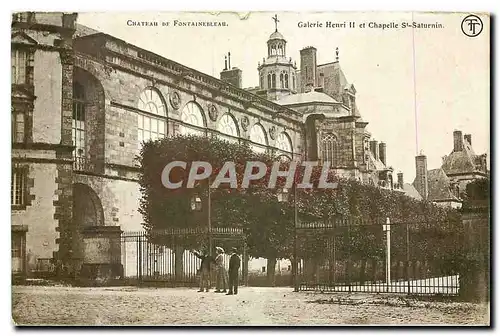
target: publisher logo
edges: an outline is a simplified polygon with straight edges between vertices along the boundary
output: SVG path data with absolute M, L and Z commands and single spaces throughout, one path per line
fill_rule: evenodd
M 474 15 L 469 15 L 463 19 L 461 26 L 462 31 L 466 36 L 471 37 L 475 37 L 479 35 L 482 31 L 483 29 L 483 25 L 482 21 L 478 16 Z

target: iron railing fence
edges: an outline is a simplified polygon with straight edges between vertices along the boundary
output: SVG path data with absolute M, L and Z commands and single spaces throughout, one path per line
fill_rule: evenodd
M 354 220 L 337 219 L 333 222 L 325 223 L 302 223 L 297 226 L 296 237 L 298 266 L 297 271 L 297 290 L 308 291 L 402 293 L 417 295 L 439 294 L 444 295 L 458 295 L 460 286 L 460 274 L 464 272 L 467 257 L 473 254 L 482 255 L 482 268 L 489 268 L 487 255 L 489 250 L 489 226 L 466 227 L 462 222 L 421 222 L 391 223 L 389 235 L 381 223 L 370 223 Z M 390 246 L 389 259 L 387 257 L 388 246 Z
M 227 271 L 229 265 L 230 247 L 236 247 L 242 262 L 239 272 L 240 278 L 240 284 L 245 284 L 247 279 L 247 255 L 243 231 L 238 228 L 212 228 L 211 230 L 199 228 L 187 228 L 185 229 L 170 229 L 158 231 L 149 231 L 123 232 L 121 239 L 121 262 L 123 266 L 123 275 L 126 280 L 136 280 L 139 284 L 152 283 L 165 286 L 183 286 L 194 287 L 199 285 L 199 270 L 202 262 L 192 251 L 208 251 L 207 238 L 210 234 L 214 246 L 219 246 L 225 249 L 224 262 Z M 215 272 L 211 272 L 211 284 L 215 286 Z M 215 256 L 214 251 L 211 256 Z

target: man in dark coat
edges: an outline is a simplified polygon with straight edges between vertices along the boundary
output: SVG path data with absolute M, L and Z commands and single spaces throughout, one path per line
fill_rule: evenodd
M 229 261 L 229 267 L 228 271 L 229 275 L 229 292 L 225 295 L 236 295 L 238 292 L 238 272 L 240 267 L 241 261 L 240 257 L 237 254 L 237 249 L 233 247 L 232 250 L 232 254 Z
M 196 251 L 192 251 L 196 257 L 197 257 L 202 260 L 201 261 L 200 270 L 199 268 L 200 276 L 200 288 L 198 292 L 203 292 L 204 290 L 208 293 L 210 286 L 211 288 L 210 279 L 210 273 L 212 264 L 216 264 L 214 258 L 207 253 L 200 253 Z

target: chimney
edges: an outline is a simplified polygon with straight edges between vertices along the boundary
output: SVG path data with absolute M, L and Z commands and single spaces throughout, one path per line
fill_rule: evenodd
M 375 140 L 371 140 L 370 143 L 370 149 L 376 161 L 377 160 L 379 159 L 379 151 L 378 142 Z
M 428 198 L 428 185 L 427 166 L 426 155 L 420 155 L 415 157 L 416 167 L 416 174 L 414 186 L 424 200 Z
M 404 183 L 403 174 L 402 172 L 398 172 L 397 174 L 397 178 L 398 184 L 400 189 L 403 189 Z
M 470 147 L 472 145 L 471 140 L 471 134 L 465 134 L 464 136 L 465 140 L 469 143 Z
M 316 87 L 316 72 L 317 68 L 316 53 L 317 49 L 311 46 L 305 48 L 300 51 L 301 62 L 300 66 L 301 86 L 302 84 L 301 92 L 308 92 L 314 90 L 314 87 Z
M 463 150 L 463 141 L 462 132 L 457 130 L 458 131 L 454 131 L 453 136 L 454 147 L 453 151 L 455 152 L 459 152 Z
M 231 68 L 231 60 L 230 58 L 231 56 L 229 52 L 228 54 L 225 58 L 225 67 L 221 73 L 220 74 L 220 78 L 221 80 L 226 82 L 239 88 L 243 87 L 242 86 L 242 71 L 236 67 Z
M 384 142 L 380 142 L 379 147 L 379 154 L 380 160 L 385 166 L 386 164 L 386 144 Z

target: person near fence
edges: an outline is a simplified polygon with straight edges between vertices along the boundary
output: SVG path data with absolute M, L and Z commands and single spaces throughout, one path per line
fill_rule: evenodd
M 205 252 L 201 253 L 196 251 L 192 251 L 194 255 L 200 259 L 201 259 L 201 263 L 199 271 L 200 279 L 200 288 L 197 292 L 203 292 L 204 290 L 209 293 L 210 286 L 211 288 L 210 279 L 210 273 L 211 267 L 215 262 L 214 258 L 207 253 Z
M 226 293 L 226 288 L 228 284 L 228 278 L 226 270 L 224 264 L 224 256 L 225 250 L 221 247 L 216 247 L 216 251 L 217 255 L 215 259 L 216 277 L 216 293 Z
M 234 246 L 232 249 L 232 254 L 230 258 L 229 265 L 229 271 L 228 269 L 229 277 L 229 292 L 225 295 L 236 295 L 238 292 L 238 277 L 239 269 L 241 264 L 241 260 L 237 253 L 237 250 Z

